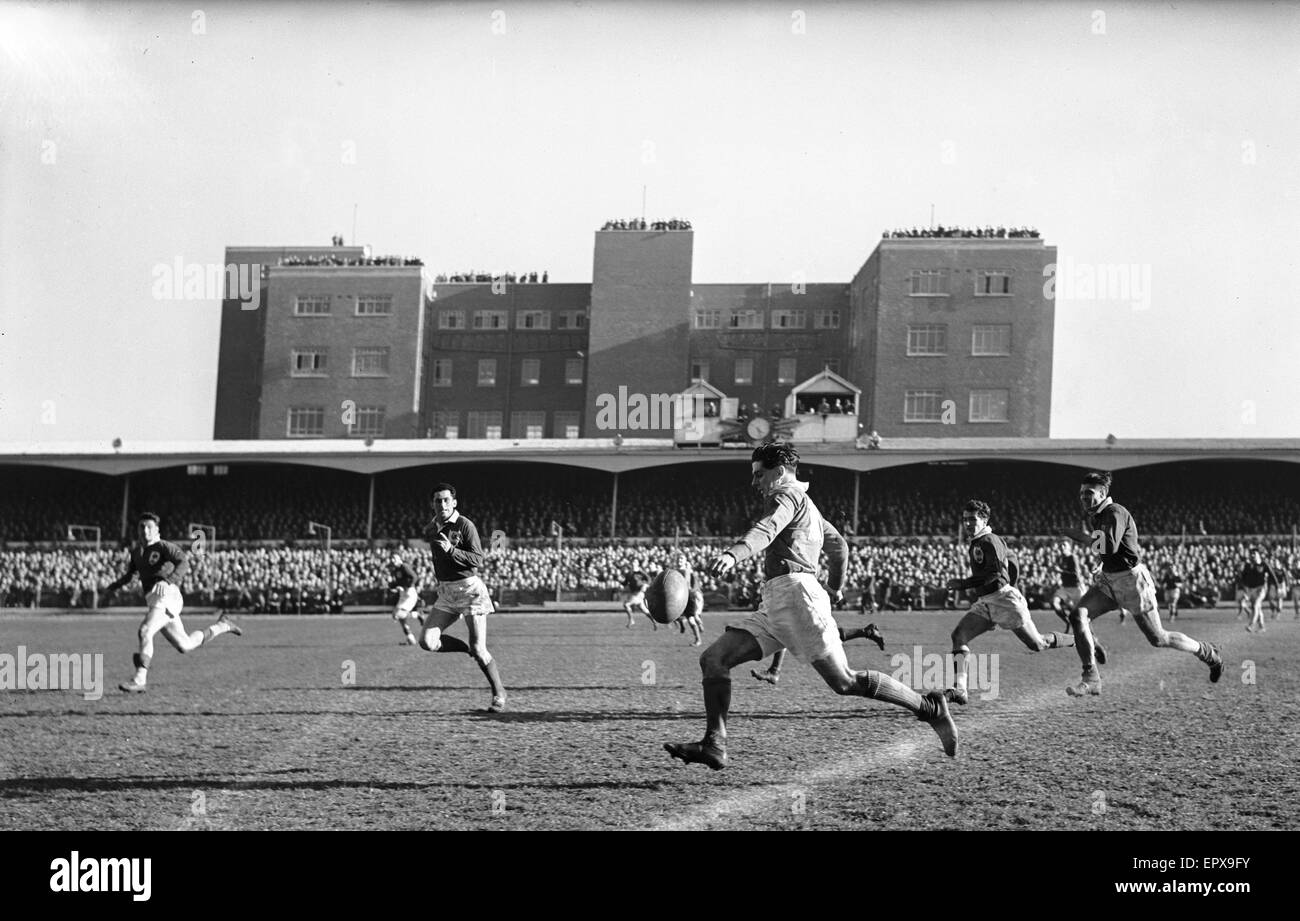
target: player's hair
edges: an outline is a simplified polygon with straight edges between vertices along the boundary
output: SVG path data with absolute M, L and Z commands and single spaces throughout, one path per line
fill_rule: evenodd
M 978 516 L 988 520 L 991 516 L 991 508 L 986 502 L 975 499 L 970 499 L 965 506 L 965 510 L 973 512 Z
M 761 445 L 754 450 L 751 457 L 751 461 L 757 461 L 766 469 L 773 469 L 779 466 L 789 467 L 792 471 L 797 469 L 799 461 L 799 454 L 792 444 L 781 442 L 772 442 Z
M 430 494 L 430 500 L 432 500 L 437 493 L 443 491 L 449 491 L 453 499 L 455 499 L 457 495 L 455 487 L 450 484 L 444 482 L 440 482 L 434 486 Z
M 151 521 L 160 526 L 160 520 L 159 516 L 151 512 L 146 512 L 139 515 L 137 522 L 138 523 L 146 521 Z
M 1084 475 L 1081 481 L 1081 485 L 1093 485 L 1102 487 L 1109 493 L 1112 481 L 1112 473 L 1104 471 L 1092 471 Z

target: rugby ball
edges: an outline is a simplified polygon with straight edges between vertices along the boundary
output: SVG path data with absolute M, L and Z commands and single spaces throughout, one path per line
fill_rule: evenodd
M 670 569 L 661 572 L 652 580 L 645 593 L 646 603 L 652 618 L 657 622 L 663 624 L 672 623 L 684 613 L 689 600 L 689 586 L 685 577 L 679 570 Z

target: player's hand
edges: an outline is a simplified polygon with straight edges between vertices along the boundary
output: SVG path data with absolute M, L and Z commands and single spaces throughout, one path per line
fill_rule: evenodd
M 833 607 L 838 608 L 842 607 L 845 601 L 844 594 L 842 589 L 836 589 L 836 590 L 829 592 Z
M 946 581 L 945 585 L 947 590 L 959 590 L 962 586 L 962 579 L 951 578 Z
M 450 552 L 452 548 L 452 544 L 445 534 L 440 533 L 436 541 L 437 545 L 445 552 Z
M 716 557 L 710 562 L 708 570 L 711 576 L 719 577 L 724 575 L 733 569 L 737 563 L 736 558 L 729 552 L 724 552 Z

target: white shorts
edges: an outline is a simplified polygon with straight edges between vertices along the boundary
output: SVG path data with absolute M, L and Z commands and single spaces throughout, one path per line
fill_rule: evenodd
M 634 592 L 625 592 L 626 599 L 624 603 L 633 606 L 640 605 L 645 606 L 645 589 L 643 588 Z
M 181 614 L 183 607 L 183 600 L 180 590 L 175 584 L 163 582 L 157 582 L 146 596 L 146 604 L 151 613 L 154 609 L 161 608 L 170 616 L 177 617 Z
M 843 648 L 831 609 L 830 598 L 812 573 L 797 573 L 776 577 L 763 583 L 760 590 L 760 605 L 758 610 L 736 625 L 727 628 L 749 632 L 758 642 L 764 658 L 783 648 L 787 649 L 802 662 L 811 663 Z
M 1245 591 L 1245 600 L 1252 605 L 1264 599 L 1267 593 L 1267 585 L 1253 588 L 1247 588 Z
M 1094 586 L 1115 602 L 1117 606 L 1134 614 L 1150 614 L 1158 612 L 1158 604 L 1154 580 L 1145 564 L 1139 563 L 1131 570 L 1115 573 L 1103 571 L 1097 572 L 1094 578 Z
M 418 590 L 413 586 L 400 591 L 394 610 L 394 614 L 398 616 L 408 614 L 415 608 L 418 602 L 419 598 Z
M 1181 589 L 1177 588 L 1164 590 L 1163 596 L 1166 603 L 1172 604 L 1179 600 L 1181 596 Z
M 450 582 L 439 582 L 438 592 L 434 607 L 462 616 L 471 615 L 484 615 L 493 613 L 495 609 L 488 590 L 480 577 L 472 575 L 464 579 Z
M 1059 598 L 1064 601 L 1077 606 L 1082 596 L 1082 591 L 1080 587 L 1076 586 L 1072 587 L 1064 586 L 1058 586 L 1053 595 L 1053 599 Z
M 996 627 L 1012 630 L 1030 626 L 1032 622 L 1026 600 L 1021 592 L 1014 586 L 1008 585 L 996 591 L 981 597 L 972 604 L 969 611 L 988 620 Z

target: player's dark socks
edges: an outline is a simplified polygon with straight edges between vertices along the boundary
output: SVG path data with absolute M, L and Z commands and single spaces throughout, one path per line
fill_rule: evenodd
M 720 733 L 725 736 L 725 721 L 730 709 L 732 686 L 730 676 L 706 678 L 702 679 L 703 693 L 707 720 L 706 725 L 709 734 Z
M 841 642 L 848 642 L 855 639 L 867 638 L 867 631 L 865 627 L 851 628 L 847 628 L 839 627 L 838 631 Z
M 150 665 L 152 657 L 137 652 L 133 654 L 132 660 L 134 667 L 148 669 Z
M 470 654 L 470 648 L 466 642 L 458 638 L 442 635 L 440 638 L 440 645 L 436 652 L 456 652 Z
M 497 667 L 495 659 L 490 659 L 486 664 L 480 663 L 480 667 L 485 676 L 488 680 L 494 697 L 503 697 L 505 693 Z
M 1045 638 L 1048 642 L 1048 648 L 1063 648 L 1075 646 L 1075 640 L 1073 634 L 1054 632 L 1048 634 Z
M 1098 665 L 1103 665 L 1107 664 L 1107 654 L 1103 645 L 1098 641 L 1094 635 L 1093 641 L 1094 653 L 1094 657 Z

